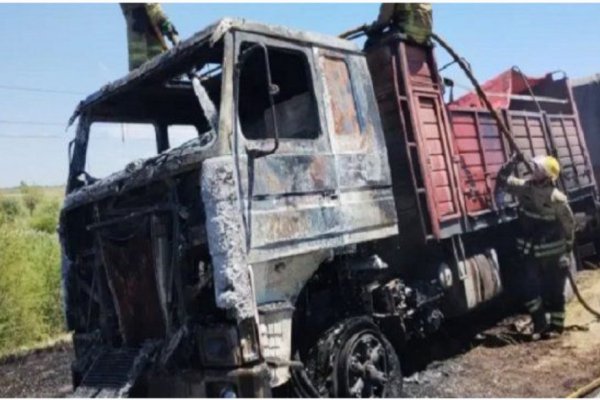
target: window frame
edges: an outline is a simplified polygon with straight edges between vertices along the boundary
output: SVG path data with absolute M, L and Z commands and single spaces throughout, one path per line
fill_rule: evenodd
M 317 124 L 318 132 L 314 138 L 290 138 L 280 137 L 277 154 L 293 153 L 306 154 L 313 154 L 317 152 L 330 152 L 330 145 L 327 130 L 323 99 L 315 94 L 322 93 L 323 89 L 322 83 L 318 76 L 318 69 L 315 63 L 314 49 L 311 45 L 269 37 L 242 31 L 237 31 L 234 36 L 234 64 L 237 63 L 242 45 L 247 42 L 255 43 L 269 47 L 275 47 L 287 51 L 295 51 L 301 53 L 306 57 L 307 67 L 307 72 L 311 86 L 310 93 L 313 99 L 318 120 Z M 244 135 L 239 118 L 238 105 L 238 99 L 235 94 L 238 83 L 236 78 L 233 83 L 234 93 L 232 100 L 234 105 L 236 126 L 235 130 L 238 146 L 242 146 L 246 143 L 253 143 L 268 149 L 273 144 L 274 138 L 256 139 L 249 139 Z
M 156 124 L 151 121 L 131 120 L 133 121 L 93 120 L 89 120 L 87 128 L 87 132 L 86 155 L 83 173 L 87 173 L 92 177 L 96 179 L 104 179 L 118 172 L 125 170 L 128 165 L 138 160 L 145 160 L 154 157 L 160 153 L 157 150 L 157 131 Z M 141 140 L 152 143 L 152 154 L 144 157 L 136 157 L 129 159 L 124 165 L 116 166 L 109 171 L 97 176 L 98 170 L 91 170 L 91 161 L 95 163 L 94 160 L 105 158 L 104 154 L 93 151 L 99 147 L 96 141 L 109 137 L 101 132 L 94 132 L 94 129 L 101 129 L 103 125 L 125 130 L 125 134 L 124 138 L 126 142 L 131 141 Z M 151 137 L 142 139 L 135 139 L 127 138 L 127 125 L 136 125 L 143 126 L 145 131 L 147 129 Z M 90 153 L 90 146 L 92 148 Z
M 169 146 L 167 150 L 175 149 L 179 147 L 189 141 L 197 138 L 201 138 L 202 134 L 198 128 L 198 126 L 191 123 L 186 124 L 180 123 L 170 124 L 166 125 L 166 132 L 168 140 Z M 185 140 L 181 141 L 178 145 L 173 145 L 174 140 L 174 136 L 171 135 L 174 133 L 170 130 L 178 127 L 187 128 L 194 128 L 194 136 Z
M 351 67 L 345 55 L 346 54 L 329 51 L 322 51 L 319 52 L 319 60 L 322 70 L 322 74 L 321 74 L 325 89 L 331 98 L 331 93 L 329 93 L 330 88 L 328 84 L 329 82 L 325 70 L 326 68 L 324 64 L 326 59 L 343 63 L 345 70 L 347 73 L 350 91 L 349 90 L 356 118 L 356 123 L 358 127 L 358 135 L 365 135 L 365 123 L 361 108 L 358 100 L 356 84 L 352 78 L 352 71 Z M 335 118 L 332 118 L 332 135 L 338 135 L 337 129 L 335 127 Z
M 349 80 L 350 95 L 356 112 L 356 121 L 358 128 L 353 140 L 346 135 L 338 135 L 336 131 L 332 105 L 328 103 L 325 106 L 331 140 L 332 151 L 337 154 L 346 153 L 371 153 L 382 146 L 383 137 L 378 134 L 375 125 L 374 115 L 379 115 L 377 108 L 372 108 L 375 103 L 368 98 L 375 93 L 370 93 L 372 88 L 366 87 L 372 83 L 360 79 L 360 72 L 364 68 L 359 64 L 364 62 L 366 68 L 366 61 L 355 54 L 343 51 L 321 48 L 315 56 L 323 72 L 320 77 L 323 82 L 324 89 L 327 93 L 328 102 L 332 102 L 328 79 L 325 72 L 325 60 L 328 59 L 341 62 L 345 65 Z

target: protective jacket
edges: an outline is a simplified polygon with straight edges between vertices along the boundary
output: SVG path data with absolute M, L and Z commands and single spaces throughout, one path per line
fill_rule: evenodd
M 430 3 L 381 3 L 379 14 L 377 21 L 377 25 L 386 25 L 390 24 L 398 26 L 402 32 L 406 33 L 411 39 L 419 43 L 425 43 L 428 39 L 432 31 L 432 8 Z
M 571 250 L 573 245 L 575 230 L 575 220 L 566 195 L 556 188 L 550 180 L 539 182 L 532 180 L 522 179 L 511 175 L 515 165 L 514 163 L 508 163 L 498 172 L 498 184 L 504 187 L 507 192 L 516 196 L 519 202 L 519 217 L 521 228 L 521 232 L 517 239 L 517 246 L 523 255 L 528 255 L 538 258 L 554 256 L 559 256 Z
M 165 34 L 170 29 L 174 29 L 158 3 L 121 3 L 120 5 L 127 24 L 127 31 L 129 62 L 129 69 L 132 70 L 164 51 L 164 46 L 161 37 L 157 37 L 157 29 L 161 34 Z

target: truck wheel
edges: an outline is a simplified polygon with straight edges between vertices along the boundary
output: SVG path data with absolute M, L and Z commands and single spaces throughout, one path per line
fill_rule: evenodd
M 316 394 L 322 397 L 400 397 L 402 393 L 402 376 L 399 359 L 393 347 L 373 322 L 368 317 L 355 317 L 343 321 L 326 331 L 309 351 L 304 361 L 305 371 L 300 371 L 293 374 L 293 382 L 295 387 L 304 390 L 295 390 L 297 394 L 306 396 L 308 393 L 312 398 Z M 311 390 L 306 390 L 307 386 L 312 386 Z

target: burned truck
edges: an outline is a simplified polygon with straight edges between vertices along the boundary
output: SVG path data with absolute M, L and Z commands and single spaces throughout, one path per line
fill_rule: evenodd
M 503 267 L 510 264 L 512 251 L 510 230 L 516 215 L 516 204 L 497 209 L 491 194 L 495 173 L 510 152 L 494 124 L 482 117 L 487 145 L 483 172 L 481 156 L 458 154 L 452 125 L 431 45 L 416 45 L 394 31 L 367 43 L 364 50 L 347 40 L 233 19 L 223 19 L 85 99 L 76 109 L 77 129 L 71 148 L 67 194 L 60 221 L 67 323 L 74 342 L 73 382 L 77 396 L 270 396 L 280 390 L 306 397 L 380 397 L 401 395 L 402 376 L 398 351 L 413 337 L 423 337 L 438 329 L 445 319 L 464 314 L 503 292 Z M 107 122 L 151 124 L 155 138 L 156 155 L 126 165 L 124 169 L 98 180 L 85 167 L 93 125 Z M 171 146 L 171 126 L 192 126 L 197 135 L 179 146 Z M 473 194 L 481 209 L 468 208 L 468 196 Z

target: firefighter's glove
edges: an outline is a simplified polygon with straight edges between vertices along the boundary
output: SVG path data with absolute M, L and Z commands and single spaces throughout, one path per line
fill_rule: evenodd
M 522 162 L 526 161 L 526 159 L 523 153 L 521 152 L 516 152 L 512 155 L 512 159 L 516 162 Z
M 569 252 L 570 253 L 564 255 L 560 257 L 558 264 L 559 268 L 563 270 L 567 270 L 570 269 L 571 263 L 571 253 Z
M 174 25 L 167 19 L 165 19 L 161 24 L 161 33 L 166 36 L 170 37 L 174 35 L 176 36 L 179 35 L 179 34 Z
M 527 163 L 529 162 L 525 156 L 522 152 L 514 152 L 511 156 L 508 162 L 509 163 L 514 166 L 518 165 L 520 163 Z
M 513 160 L 512 157 L 510 160 L 503 165 L 502 166 L 499 170 L 497 174 L 497 183 L 496 187 L 499 189 L 504 186 L 508 178 L 513 172 L 515 168 L 516 164 Z

